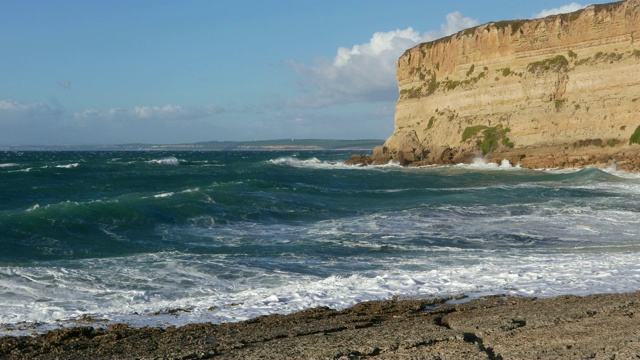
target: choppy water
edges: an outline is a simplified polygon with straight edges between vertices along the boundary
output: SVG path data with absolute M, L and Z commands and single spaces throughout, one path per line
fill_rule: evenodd
M 9 152 L 0 154 L 0 325 L 0 334 L 20 334 L 67 325 L 85 313 L 108 322 L 125 322 L 135 325 L 179 325 L 191 322 L 241 320 L 269 313 L 285 313 L 321 305 L 342 309 L 359 301 L 403 296 L 435 297 L 462 294 L 472 297 L 499 293 L 532 296 L 634 291 L 640 287 L 640 177 L 611 170 L 535 171 L 489 164 L 405 169 L 392 165 L 364 168 L 345 166 L 340 162 L 351 154 L 342 152 Z M 189 311 L 166 312 L 178 308 Z

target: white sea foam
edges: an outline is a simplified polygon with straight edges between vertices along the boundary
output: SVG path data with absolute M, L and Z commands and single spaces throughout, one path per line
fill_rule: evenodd
M 224 258 L 181 258 L 176 254 L 165 254 L 153 259 L 142 257 L 122 259 L 122 263 L 108 261 L 88 271 L 32 268 L 0 268 L 0 289 L 11 289 L 10 293 L 4 293 L 0 305 L 0 323 L 45 322 L 50 326 L 39 326 L 36 330 L 72 325 L 72 321 L 61 321 L 55 319 L 73 319 L 85 313 L 114 322 L 126 322 L 136 326 L 165 326 L 207 321 L 216 322 L 239 321 L 271 313 L 287 313 L 317 306 L 326 306 L 341 309 L 362 301 L 387 299 L 395 295 L 429 297 L 463 294 L 475 297 L 500 293 L 504 294 L 545 297 L 566 294 L 584 295 L 596 292 L 616 292 L 635 291 L 640 285 L 640 271 L 636 253 L 589 253 L 573 255 L 553 254 L 496 254 L 477 257 L 471 251 L 458 255 L 447 265 L 424 266 L 429 258 L 411 258 L 398 265 L 424 268 L 419 271 L 409 271 L 394 267 L 392 263 L 380 263 L 385 268 L 364 274 L 318 277 L 281 273 L 267 275 L 259 270 L 235 266 L 226 270 L 230 273 L 255 274 L 242 280 L 226 280 L 205 269 L 218 260 L 221 272 Z M 168 315 L 161 310 L 189 307 L 190 312 Z M 21 332 L 4 329 L 2 333 L 16 335 Z
M 316 158 L 304 159 L 300 159 L 293 157 L 280 157 L 282 158 L 272 159 L 268 161 L 271 164 L 288 166 L 302 168 L 327 169 L 374 169 L 397 168 L 401 167 L 397 162 L 390 162 L 386 164 L 368 166 L 350 165 L 346 164 L 342 161 L 322 161 Z
M 187 189 L 182 191 L 182 193 L 191 193 L 200 191 L 200 188 L 196 187 L 196 188 Z
M 30 168 L 27 168 L 15 170 L 8 171 L 9 173 L 22 172 L 30 172 L 32 170 L 31 166 Z
M 2 163 L 4 164 L 0 164 L 0 168 L 10 167 L 19 166 L 18 164 L 12 163 Z
M 282 158 L 272 159 L 267 162 L 272 164 L 289 166 L 303 168 L 321 168 L 325 169 L 338 167 L 341 166 L 339 162 L 322 161 L 316 158 L 304 159 L 300 159 L 293 157 L 280 157 Z M 343 165 L 346 167 L 346 165 L 342 164 Z
M 51 204 L 47 204 L 42 206 L 38 204 L 36 204 L 26 210 L 27 212 L 31 212 L 39 209 L 62 208 L 70 206 L 84 206 L 89 204 L 102 203 L 117 203 L 120 201 L 117 199 L 105 200 L 97 199 L 89 200 L 81 202 L 75 201 L 71 201 L 69 200 L 58 203 Z
M 70 164 L 60 165 L 56 165 L 56 168 L 64 168 L 68 169 L 78 167 L 79 165 L 79 163 L 72 163 Z
M 505 159 L 504 158 L 501 162 L 500 167 L 503 168 L 521 168 L 521 166 L 519 163 L 514 166 L 511 164 L 509 160 Z
M 609 166 L 609 167 L 601 169 L 603 171 L 621 178 L 630 179 L 640 179 L 640 173 L 629 173 L 621 170 L 617 170 L 616 166 L 614 165 Z
M 164 198 L 173 196 L 175 194 L 172 192 L 165 192 L 167 193 L 162 193 L 154 195 L 154 198 Z
M 272 159 L 267 162 L 274 164 L 303 168 L 330 169 L 361 169 L 365 170 L 380 169 L 406 169 L 397 162 L 391 161 L 385 164 L 363 166 L 346 164 L 342 161 L 322 161 L 316 158 L 304 159 L 299 159 L 295 157 L 280 157 L 282 158 Z M 460 163 L 453 166 L 448 166 L 428 165 L 415 167 L 416 169 L 435 168 L 449 168 L 451 167 L 463 169 L 478 170 L 506 170 L 521 169 L 521 165 L 517 163 L 514 167 L 508 160 L 503 159 L 500 164 L 487 162 L 484 158 L 475 158 L 471 164 Z
M 580 168 L 542 168 L 538 169 L 535 169 L 538 171 L 551 173 L 556 174 L 567 174 L 576 173 L 582 170 L 584 170 Z
M 365 300 L 387 299 L 395 295 L 429 297 L 465 294 L 473 298 L 494 293 L 544 297 L 565 294 L 587 295 L 591 293 L 636 291 L 640 286 L 640 265 L 637 260 L 639 252 L 640 218 L 635 211 L 614 210 L 550 203 L 529 205 L 521 214 L 514 214 L 520 205 L 501 207 L 464 207 L 448 206 L 383 213 L 352 218 L 321 221 L 307 227 L 292 225 L 265 226 L 240 224 L 211 230 L 216 222 L 210 218 L 210 227 L 204 226 L 205 219 L 193 219 L 201 226 L 181 228 L 185 235 L 208 239 L 211 246 L 233 248 L 246 245 L 249 236 L 260 239 L 261 247 L 280 242 L 289 246 L 317 244 L 325 249 L 342 249 L 354 254 L 341 260 L 329 257 L 294 254 L 253 261 L 238 261 L 235 255 L 216 254 L 194 255 L 172 252 L 113 258 L 78 260 L 74 266 L 38 267 L 0 267 L 0 323 L 45 322 L 36 331 L 74 323 L 55 319 L 72 319 L 85 313 L 114 322 L 126 322 L 136 326 L 164 326 L 206 321 L 219 322 L 238 321 L 269 313 L 287 313 L 315 306 L 344 308 Z M 173 308 L 190 308 L 190 312 L 152 315 Z M 180 229 L 165 229 L 177 236 Z M 15 335 L 21 331 L 0 330 Z M 305 271 L 287 271 L 296 267 Z
M 470 164 L 462 163 L 454 165 L 454 167 L 459 168 L 475 170 L 477 169 L 486 170 L 506 170 L 521 169 L 521 165 L 519 163 L 514 166 L 507 159 L 503 159 L 500 164 L 485 161 L 487 160 L 479 157 L 474 159 Z
M 175 157 L 166 157 L 166 158 L 150 160 L 149 163 L 152 163 L 166 165 L 179 165 L 180 161 Z

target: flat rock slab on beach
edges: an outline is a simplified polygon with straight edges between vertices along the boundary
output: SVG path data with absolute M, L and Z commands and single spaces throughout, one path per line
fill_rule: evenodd
M 311 309 L 288 315 L 264 316 L 240 323 L 213 324 L 195 324 L 169 329 L 151 328 L 134 329 L 123 325 L 115 325 L 106 330 L 83 327 L 53 331 L 33 337 L 0 337 L 0 359 L 76 359 L 80 358 L 195 359 L 204 358 L 241 359 L 349 359 L 368 358 L 393 359 L 583 359 L 628 359 L 640 357 L 640 316 L 640 292 L 627 294 L 608 294 L 583 297 L 565 296 L 549 299 L 522 298 L 501 296 L 484 298 L 455 305 L 442 304 L 442 300 L 396 300 L 368 302 L 340 311 L 324 308 Z

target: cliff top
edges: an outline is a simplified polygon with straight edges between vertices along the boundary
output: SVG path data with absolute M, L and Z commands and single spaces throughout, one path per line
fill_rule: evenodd
M 495 29 L 504 34 L 509 29 L 512 36 L 516 34 L 524 24 L 533 24 L 535 27 L 542 23 L 547 23 L 559 21 L 564 23 L 577 21 L 584 12 L 592 12 L 596 14 L 603 12 L 611 13 L 623 6 L 626 3 L 635 3 L 636 7 L 640 1 L 636 0 L 625 0 L 616 2 L 590 5 L 583 9 L 578 10 L 574 12 L 547 16 L 543 18 L 490 21 L 486 23 L 462 30 L 455 33 L 432 41 L 421 43 L 405 51 L 402 56 L 404 56 L 415 49 L 429 49 L 441 43 L 449 42 L 454 39 L 473 36 L 481 32 Z

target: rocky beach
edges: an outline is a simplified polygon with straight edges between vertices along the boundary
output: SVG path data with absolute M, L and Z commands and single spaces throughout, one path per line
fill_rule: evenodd
M 206 323 L 166 328 L 131 328 L 125 325 L 113 325 L 108 327 L 80 326 L 32 336 L 0 338 L 0 358 L 5 359 L 310 359 L 553 359 L 634 359 L 640 356 L 640 302 L 640 292 L 622 294 L 604 294 L 581 297 L 531 298 L 496 296 L 466 301 L 437 299 L 433 300 L 401 299 L 367 302 L 339 311 L 324 307 L 310 309 L 292 314 L 263 316 L 239 323 L 211 324 Z

